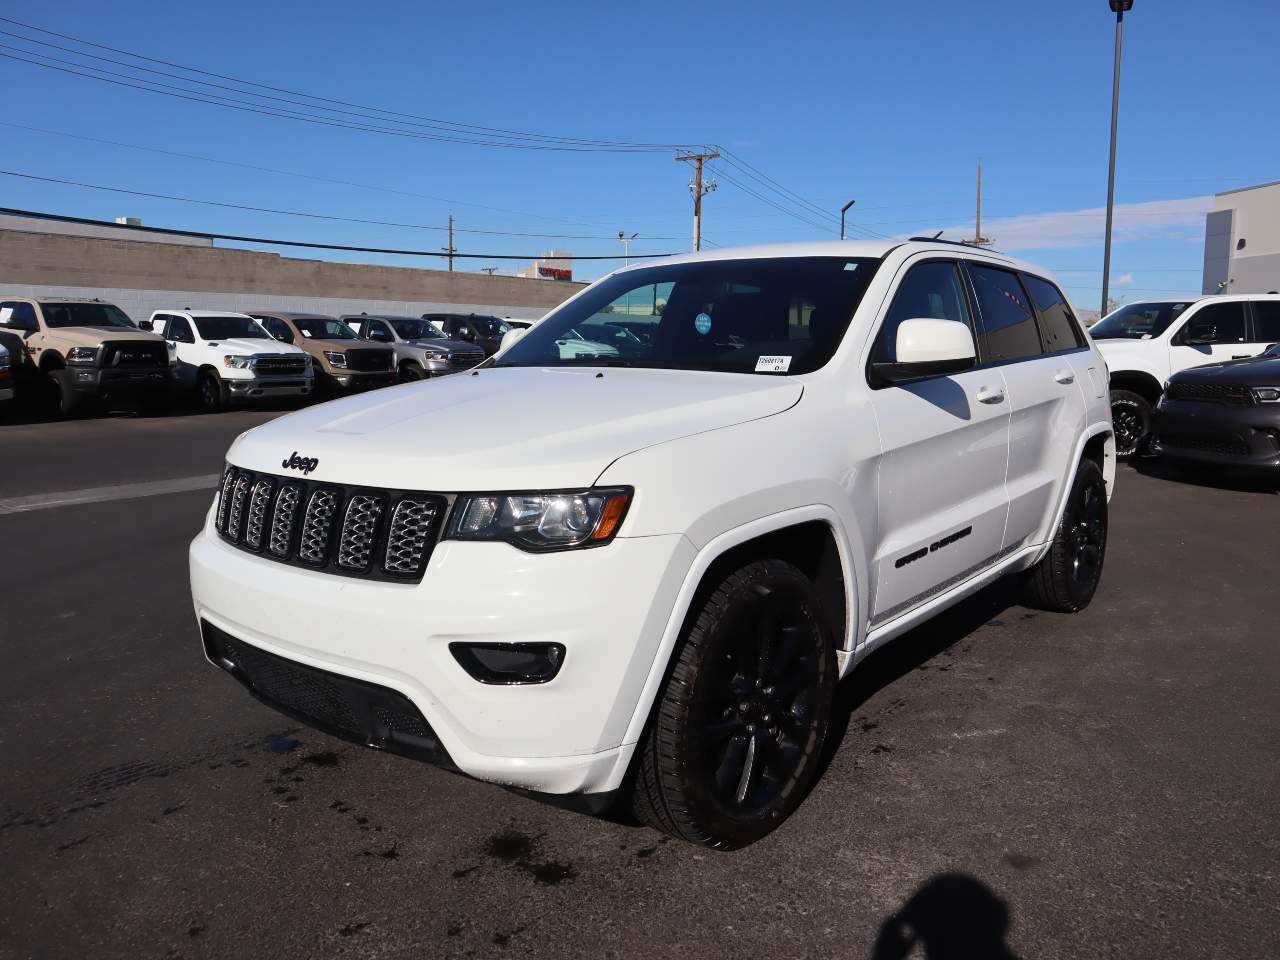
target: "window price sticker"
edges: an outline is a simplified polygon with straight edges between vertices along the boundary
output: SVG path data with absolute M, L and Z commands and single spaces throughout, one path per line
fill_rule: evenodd
M 755 368 L 755 372 L 769 372 L 784 373 L 788 371 L 792 358 L 790 355 L 768 355 L 758 357 Z

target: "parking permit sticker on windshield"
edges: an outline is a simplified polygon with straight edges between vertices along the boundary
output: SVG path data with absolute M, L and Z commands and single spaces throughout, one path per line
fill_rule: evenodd
M 704 312 L 700 312 L 695 318 L 694 324 L 696 331 L 700 334 L 705 335 L 711 330 L 712 324 L 712 319 L 710 315 Z
M 758 357 L 754 372 L 773 372 L 784 373 L 788 371 L 792 358 L 790 355 L 768 355 Z

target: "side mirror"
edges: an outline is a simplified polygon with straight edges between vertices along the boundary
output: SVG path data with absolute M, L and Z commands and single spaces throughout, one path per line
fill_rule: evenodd
M 520 328 L 513 328 L 503 335 L 498 352 L 504 352 L 524 335 L 528 330 Z
M 925 318 L 903 320 L 898 328 L 896 338 L 896 361 L 889 363 L 873 363 L 872 368 L 874 373 L 883 380 L 891 383 L 956 373 L 972 368 L 977 361 L 972 331 L 967 324 L 952 320 Z
M 1183 332 L 1182 341 L 1184 345 L 1192 346 L 1209 345 L 1215 342 L 1217 330 L 1215 322 L 1207 318 L 1192 318 L 1187 324 Z
M 471 342 L 475 341 L 475 335 L 473 331 L 468 328 L 462 328 L 454 336 L 459 339 Z
M 139 322 L 139 329 L 144 331 L 153 332 L 153 324 L 151 320 L 147 319 Z

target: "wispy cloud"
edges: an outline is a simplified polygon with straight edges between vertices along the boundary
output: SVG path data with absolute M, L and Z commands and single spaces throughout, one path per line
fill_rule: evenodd
M 1129 272 L 1118 277 L 1114 282 L 1117 286 L 1132 285 L 1134 281 L 1133 275 Z
M 997 249 L 1008 251 L 1062 249 L 1096 246 L 1103 242 L 1105 223 L 1105 207 L 1081 210 L 1032 214 L 983 221 L 983 233 L 993 239 Z M 1195 241 L 1203 236 L 1205 214 L 1212 209 L 1213 199 L 1210 195 L 1187 198 L 1115 205 L 1114 211 L 1113 242 L 1163 239 Z M 943 236 L 958 239 L 972 235 L 973 227 L 971 223 L 946 227 Z

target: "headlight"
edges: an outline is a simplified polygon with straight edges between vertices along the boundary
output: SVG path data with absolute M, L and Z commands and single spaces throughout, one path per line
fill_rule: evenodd
M 98 347 L 79 346 L 70 348 L 66 356 L 66 362 L 73 364 L 92 364 L 96 362 L 98 351 Z
M 436 352 L 428 351 L 424 353 L 425 359 L 429 361 L 444 361 L 449 359 L 449 355 L 444 352 Z
M 460 496 L 455 504 L 447 535 L 449 539 L 505 541 L 522 549 L 534 551 L 599 546 L 611 541 L 619 529 L 632 495 L 631 488 L 602 488 L 570 492 L 470 495 Z
M 1259 402 L 1280 402 L 1280 387 L 1253 387 L 1252 391 L 1254 399 Z
M 341 368 L 345 369 L 347 366 L 347 359 L 345 353 L 338 351 L 329 351 L 325 350 L 324 355 L 331 365 L 337 368 Z
M 252 369 L 252 358 L 245 356 L 238 356 L 226 355 L 223 359 L 224 366 L 229 368 L 240 369 Z

